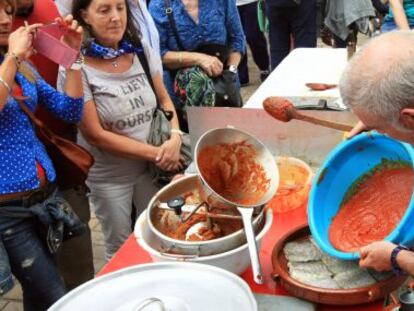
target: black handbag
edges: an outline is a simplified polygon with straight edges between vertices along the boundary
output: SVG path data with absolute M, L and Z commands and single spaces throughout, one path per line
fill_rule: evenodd
M 237 74 L 226 70 L 219 76 L 211 79 L 213 80 L 215 92 L 215 106 L 220 107 L 234 107 L 238 108 L 243 106 L 243 103 L 237 81 Z M 228 47 L 224 45 L 211 43 L 207 43 L 198 47 L 198 48 L 194 51 L 217 57 L 224 65 L 226 63 L 230 54 L 230 51 Z M 176 25 L 170 0 L 164 0 L 165 8 L 165 12 L 168 17 L 170 26 L 172 30 L 178 46 L 182 51 L 189 51 L 184 46 L 178 33 L 177 27 Z
M 157 106 L 154 112 L 148 139 L 148 143 L 154 146 L 159 146 L 171 138 L 171 129 L 172 129 L 170 120 L 172 119 L 173 115 L 172 111 L 167 111 L 162 108 L 158 99 L 151 75 L 147 59 L 143 51 L 137 53 L 137 57 L 138 57 L 157 100 Z M 186 132 L 181 135 L 181 146 L 180 153 L 182 160 L 183 167 L 180 171 L 174 172 L 168 172 L 164 171 L 151 162 L 149 166 L 150 171 L 155 185 L 162 186 L 169 183 L 173 176 L 184 171 L 190 164 L 192 160 L 190 137 Z

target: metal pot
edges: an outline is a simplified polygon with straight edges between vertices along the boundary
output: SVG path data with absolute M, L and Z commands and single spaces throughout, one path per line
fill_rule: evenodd
M 160 241 L 161 252 L 165 254 L 168 253 L 172 253 L 184 255 L 189 255 L 195 257 L 212 255 L 222 253 L 236 248 L 246 242 L 246 238 L 243 230 L 239 230 L 229 235 L 217 239 L 206 241 L 186 241 L 174 239 L 164 234 L 157 229 L 153 221 L 156 210 L 155 210 L 159 202 L 165 202 L 184 193 L 192 190 L 200 185 L 200 180 L 198 175 L 189 175 L 171 183 L 156 193 L 149 203 L 146 215 L 148 225 L 151 231 L 157 236 Z M 253 227 L 256 232 L 260 228 L 264 221 L 264 209 L 260 209 L 258 214 L 253 221 Z
M 264 284 L 264 279 L 262 273 L 252 225 L 252 217 L 254 210 L 257 206 L 262 206 L 272 199 L 278 189 L 279 179 L 278 168 L 274 158 L 268 149 L 258 140 L 249 134 L 234 128 L 228 127 L 209 130 L 200 137 L 195 147 L 195 161 L 196 167 L 201 179 L 204 192 L 205 200 L 214 205 L 220 205 L 239 210 L 242 217 L 252 263 L 253 275 L 254 281 L 258 284 Z M 233 202 L 214 191 L 201 172 L 198 161 L 200 152 L 207 146 L 213 146 L 225 143 L 230 144 L 244 142 L 255 149 L 256 154 L 254 159 L 256 163 L 261 165 L 264 169 L 270 182 L 264 195 L 253 205 L 240 204 Z M 237 196 L 243 197 L 244 193 L 240 192 Z
M 104 311 L 147 311 L 154 310 L 187 311 L 195 310 L 200 311 L 223 310 L 257 311 L 257 304 L 250 288 L 240 277 L 222 269 L 207 265 L 193 263 L 165 262 L 138 265 L 117 271 L 94 279 L 76 288 L 63 297 L 50 307 L 49 311 L 70 311 L 74 310 L 81 311 L 97 310 Z
M 150 229 L 148 224 L 146 215 L 147 211 L 144 211 L 137 220 L 134 229 L 134 234 L 138 243 L 151 257 L 154 262 L 192 262 L 212 265 L 226 270 L 239 275 L 246 271 L 250 264 L 248 245 L 244 244 L 236 248 L 217 254 L 205 256 L 178 255 L 170 254 L 166 254 L 160 251 L 161 245 L 160 239 Z M 265 212 L 265 222 L 262 228 L 255 237 L 259 248 L 266 234 L 270 229 L 273 219 L 273 213 L 270 209 Z
M 410 289 L 404 292 L 399 295 L 399 301 L 401 306 L 400 307 L 399 311 L 414 311 L 414 292 Z

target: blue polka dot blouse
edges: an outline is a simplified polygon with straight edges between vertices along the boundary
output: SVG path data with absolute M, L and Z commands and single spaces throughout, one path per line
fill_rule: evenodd
M 45 169 L 48 180 L 53 182 L 56 178 L 56 174 L 51 161 L 47 154 L 43 145 L 36 136 L 33 125 L 30 120 L 21 109 L 15 99 L 9 96 L 6 104 L 0 114 L 0 194 L 3 194 L 26 191 L 38 188 L 40 183 L 37 176 L 36 161 Z M 57 91 L 40 77 L 40 76 L 35 70 L 36 76 L 35 84 L 29 81 L 22 75 L 18 72 L 15 79 L 22 89 L 23 95 L 29 98 L 24 102 L 31 111 L 35 111 L 38 104 L 43 105 L 57 117 L 66 122 L 71 123 L 76 123 L 80 121 L 82 117 L 83 107 L 84 102 L 82 98 L 72 98 L 64 94 Z

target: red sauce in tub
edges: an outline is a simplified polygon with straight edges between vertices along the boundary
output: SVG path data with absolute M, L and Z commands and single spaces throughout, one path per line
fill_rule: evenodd
M 413 172 L 412 167 L 406 167 L 381 169 L 375 172 L 360 184 L 355 192 L 341 207 L 338 213 L 333 220 L 329 230 L 329 238 L 333 246 L 339 250 L 347 252 L 352 252 L 357 251 L 362 247 L 376 241 L 382 240 L 392 232 L 399 223 L 405 212 L 409 204 L 413 191 Z

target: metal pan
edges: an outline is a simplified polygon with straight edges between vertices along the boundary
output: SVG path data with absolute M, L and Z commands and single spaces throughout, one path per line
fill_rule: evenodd
M 274 158 L 268 149 L 258 140 L 252 136 L 244 132 L 237 129 L 228 127 L 224 128 L 213 129 L 203 134 L 196 143 L 195 150 L 195 162 L 197 170 L 199 174 L 204 192 L 205 200 L 215 206 L 219 205 L 231 208 L 237 208 L 242 217 L 252 265 L 254 281 L 258 284 L 263 284 L 264 281 L 262 273 L 252 226 L 252 217 L 254 209 L 265 204 L 272 199 L 276 192 L 279 184 L 279 179 L 278 168 Z M 244 141 L 248 144 L 252 145 L 256 152 L 255 162 L 261 165 L 264 169 L 270 182 L 264 195 L 253 205 L 249 205 L 239 204 L 228 199 L 215 192 L 207 182 L 200 169 L 198 161 L 198 156 L 205 146 L 212 146 L 224 143 L 236 143 Z M 241 192 L 239 196 L 244 195 Z

